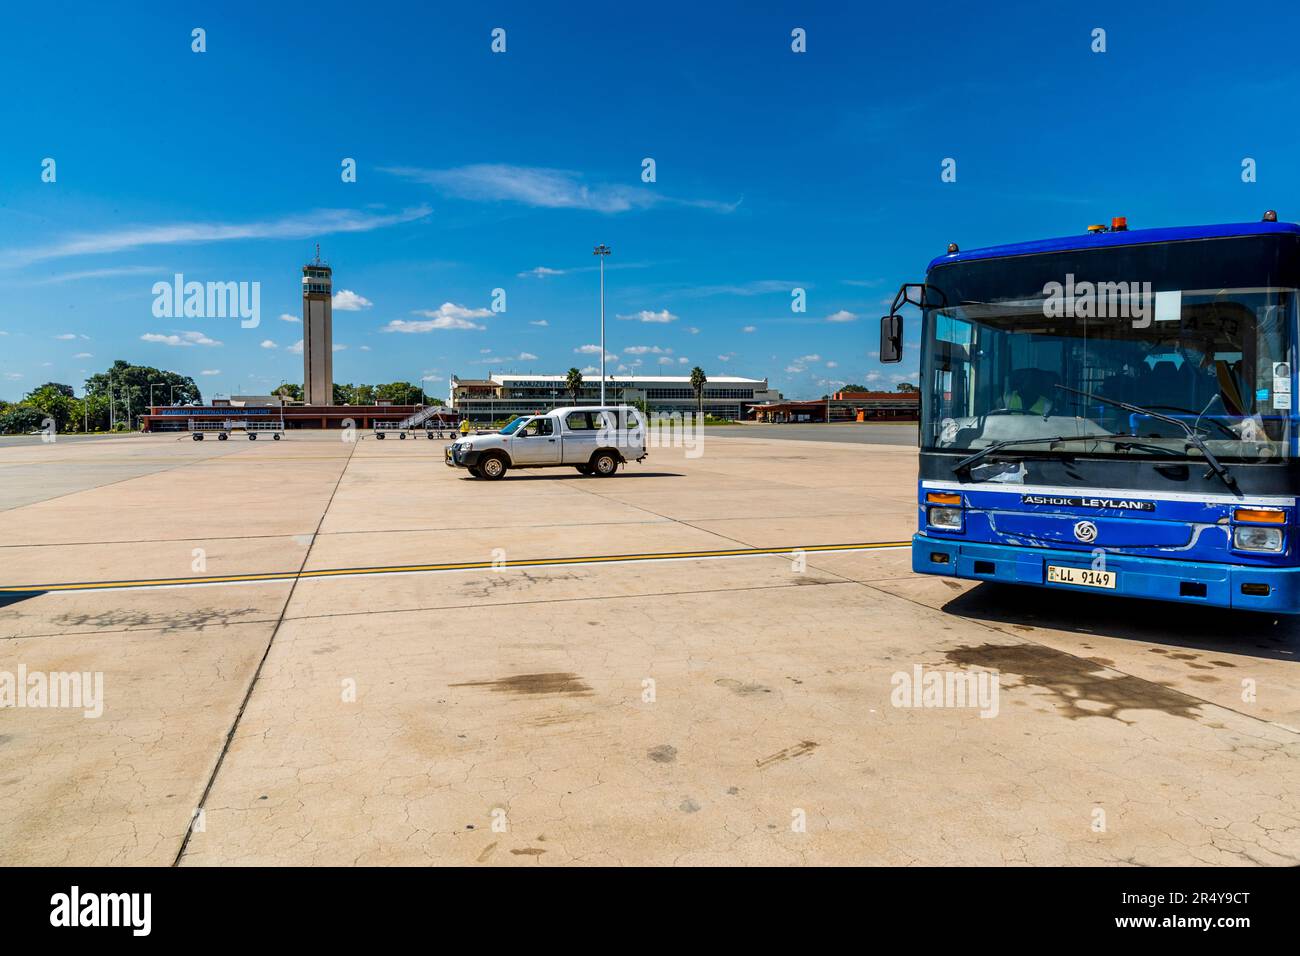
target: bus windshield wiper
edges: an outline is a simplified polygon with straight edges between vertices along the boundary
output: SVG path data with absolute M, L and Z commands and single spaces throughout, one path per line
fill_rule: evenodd
M 1238 491 L 1235 478 L 1223 464 L 1215 457 L 1199 434 L 1188 424 L 1177 418 L 1136 405 L 1085 391 L 1057 384 L 1056 388 L 1092 400 L 1108 404 L 1130 412 L 1144 415 L 1177 426 L 1185 432 L 1189 442 L 1200 450 L 1210 467 L 1207 477 L 1211 472 L 1218 476 L 1231 491 Z
M 953 472 L 960 472 L 967 469 L 985 457 L 1013 445 L 1032 444 L 1052 444 L 1064 442 L 1082 441 L 1106 442 L 1119 447 L 1140 447 L 1165 452 L 1172 455 L 1179 454 L 1174 450 L 1142 440 L 1144 436 L 1122 433 L 1099 433 L 1095 434 L 1019 439 L 1010 439 L 996 442 L 957 462 L 953 467 Z
M 1010 439 L 995 442 L 976 452 L 960 460 L 953 466 L 952 471 L 958 473 L 969 468 L 982 459 L 1005 448 L 1015 445 L 1036 444 L 1050 444 L 1078 439 L 1086 439 L 1095 437 L 1106 438 L 1103 436 L 1060 436 L 1036 438 Z

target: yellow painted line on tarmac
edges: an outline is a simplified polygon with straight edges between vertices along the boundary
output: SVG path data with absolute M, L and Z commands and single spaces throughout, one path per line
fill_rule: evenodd
M 747 548 L 526 559 L 327 569 L 194 577 L 0 586 L 0 594 L 93 591 L 144 588 L 165 588 L 262 583 L 303 579 L 448 572 L 478 570 L 687 560 L 739 558 L 762 556 L 865 551 L 911 547 L 911 541 L 786 546 L 770 548 Z

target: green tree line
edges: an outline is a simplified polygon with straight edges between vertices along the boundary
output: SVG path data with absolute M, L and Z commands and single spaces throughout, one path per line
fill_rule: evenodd
M 71 385 L 48 382 L 33 389 L 15 404 L 0 400 L 0 434 L 21 434 L 43 429 L 48 418 L 58 432 L 103 432 L 115 426 L 119 430 L 128 430 L 155 400 L 160 404 L 201 401 L 201 392 L 191 377 L 146 366 L 138 366 L 118 359 L 109 369 L 91 376 L 84 382 L 84 395 L 78 399 Z

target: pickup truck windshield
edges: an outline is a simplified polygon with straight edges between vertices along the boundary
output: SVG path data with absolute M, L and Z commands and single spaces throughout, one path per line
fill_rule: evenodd
M 507 435 L 511 435 L 531 419 L 527 417 L 519 417 L 510 422 L 500 430 L 500 434 Z
M 1297 291 L 1285 287 L 1138 292 L 1098 290 L 1095 308 L 1064 307 L 1049 297 L 954 305 L 926 310 L 923 359 L 930 391 L 924 398 L 923 448 L 971 454 L 996 443 L 1027 441 L 1025 455 L 1060 453 L 1041 439 L 1066 436 L 1128 435 L 1141 441 L 1092 445 L 1088 454 L 1110 457 L 1158 456 L 1203 457 L 1184 429 L 1167 420 L 1173 417 L 1190 427 L 1216 457 L 1232 460 L 1278 460 L 1289 456 L 1292 383 L 1291 353 Z M 1119 407 L 1117 401 L 1157 413 L 1165 419 Z

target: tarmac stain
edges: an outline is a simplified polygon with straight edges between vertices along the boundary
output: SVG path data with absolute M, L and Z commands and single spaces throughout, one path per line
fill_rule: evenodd
M 759 684 L 745 683 L 732 679 L 719 679 L 714 682 L 716 686 L 724 687 L 731 690 L 739 696 L 745 697 L 768 693 L 772 692 L 770 688 Z
M 488 859 L 498 845 L 498 843 L 494 841 L 494 842 L 485 847 L 476 858 L 476 862 L 483 863 Z
M 513 849 L 510 851 L 512 855 L 523 856 L 539 856 L 547 852 L 544 849 L 528 847 L 529 848 L 517 849 Z
M 650 760 L 661 763 L 672 763 L 676 761 L 677 755 L 677 749 L 671 745 L 663 744 L 647 750 L 647 755 Z
M 756 761 L 756 768 L 763 769 L 777 763 L 808 755 L 819 745 L 815 742 L 805 740 L 796 745 L 788 747 L 769 756 Z
M 1038 645 L 985 645 L 961 646 L 944 654 L 953 665 L 991 669 L 1020 676 L 1026 686 L 1038 687 L 1053 694 L 1059 713 L 1071 720 L 1086 717 L 1102 717 L 1124 721 L 1118 716 L 1121 711 L 1133 709 L 1157 710 L 1175 716 L 1197 720 L 1201 702 L 1167 685 L 1125 674 L 1114 675 L 1099 673 L 1105 666 L 1064 652 Z M 1079 706 L 1086 700 L 1092 707 Z
M 560 672 L 516 675 L 491 681 L 465 682 L 448 685 L 454 687 L 485 687 L 495 692 L 529 695 L 561 694 L 569 696 L 590 696 L 593 690 L 575 674 Z
M 693 799 L 688 797 L 679 805 L 679 810 L 686 813 L 693 813 L 698 812 L 701 808 L 699 804 Z

